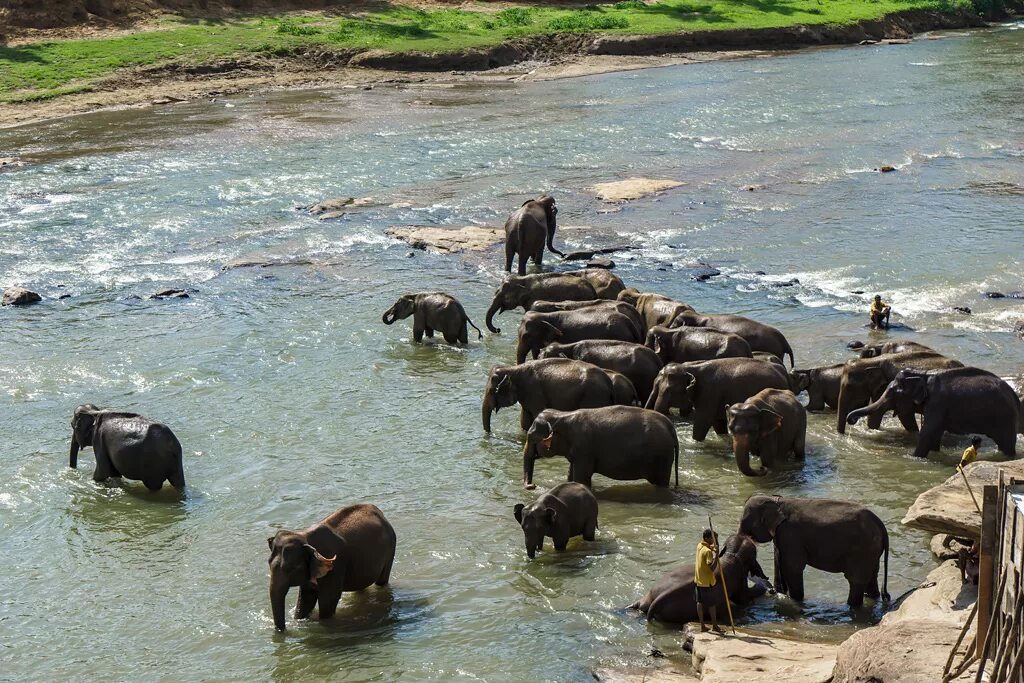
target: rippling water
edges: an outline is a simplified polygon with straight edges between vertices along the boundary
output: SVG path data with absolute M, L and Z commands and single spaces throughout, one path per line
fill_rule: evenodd
M 568 247 L 629 243 L 638 249 L 613 256 L 627 283 L 675 296 L 705 311 L 739 311 L 783 328 L 803 365 L 842 361 L 847 339 L 862 337 L 867 297 L 880 291 L 915 332 L 910 336 L 1005 376 L 1021 373 L 1024 347 L 1010 332 L 1024 301 L 983 299 L 980 292 L 1023 290 L 1024 144 L 1024 33 L 1019 25 L 896 46 L 854 48 L 528 84 L 274 93 L 135 112 L 100 114 L 0 132 L 0 152 L 22 156 L 30 165 L 0 176 L 0 285 L 23 284 L 47 296 L 42 306 L 0 312 L 0 383 L 6 476 L 0 480 L 2 675 L 17 679 L 84 677 L 110 679 L 587 680 L 593 667 L 644 664 L 652 646 L 679 656 L 679 635 L 622 610 L 671 565 L 689 561 L 709 513 L 722 530 L 734 528 L 744 499 L 754 491 L 845 498 L 866 502 L 888 523 L 893 540 L 889 590 L 896 596 L 915 585 L 933 565 L 925 535 L 898 524 L 917 492 L 947 477 L 964 441 L 949 437 L 942 454 L 917 462 L 901 430 L 834 432 L 832 414 L 811 417 L 808 460 L 758 480 L 741 477 L 720 438 L 694 445 L 681 421 L 684 488 L 672 493 L 597 478 L 602 523 L 597 541 L 528 561 L 510 508 L 523 499 L 517 414 L 502 411 L 489 438 L 479 426 L 479 397 L 488 368 L 512 358 L 517 313 L 498 318 L 506 333 L 463 348 L 411 344 L 406 324 L 384 327 L 379 316 L 403 291 L 445 289 L 461 299 L 479 324 L 500 274 L 497 252 L 463 258 L 417 253 L 383 235 L 390 224 L 498 224 L 522 199 L 546 189 L 558 197 L 562 225 L 591 225 L 590 231 L 561 234 Z M 335 621 L 297 623 L 275 635 L 267 597 L 265 537 L 279 527 L 304 528 L 341 505 L 364 500 L 378 503 L 398 530 L 399 551 L 390 589 L 346 597 Z M 171 424 L 185 447 L 189 497 L 151 496 L 140 484 L 94 485 L 90 451 L 77 472 L 67 469 L 70 413 L 82 401 L 131 409 Z M 811 639 L 837 640 L 880 615 L 848 613 L 843 579 L 808 570 L 808 605 L 769 599 L 738 615 L 741 621 Z M 687 186 L 604 215 L 584 187 L 631 175 L 677 178 Z M 293 207 L 337 195 L 376 196 L 384 205 L 319 222 Z M 725 276 L 691 283 L 681 267 L 700 258 L 720 267 Z M 312 261 L 312 265 L 220 270 L 236 259 Z M 536 472 L 541 487 L 564 477 L 565 461 L 543 461 Z M 144 298 L 164 286 L 188 287 L 191 299 L 160 302 Z M 886 163 L 897 173 L 869 172 Z

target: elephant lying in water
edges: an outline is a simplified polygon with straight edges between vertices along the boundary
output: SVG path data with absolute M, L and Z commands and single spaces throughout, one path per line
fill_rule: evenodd
M 589 301 L 601 299 L 614 299 L 623 286 L 622 281 L 616 276 L 603 270 L 592 270 L 510 276 L 497 288 L 486 316 L 485 324 L 491 333 L 500 333 L 500 329 L 494 326 L 493 319 L 495 314 L 519 308 L 527 310 L 537 301 L 559 302 L 568 301 Z
M 896 376 L 900 370 L 909 369 L 924 371 L 963 367 L 962 363 L 948 358 L 935 351 L 909 351 L 909 352 L 886 354 L 871 358 L 850 360 L 844 366 L 840 384 L 837 412 L 837 431 L 841 434 L 845 433 L 848 416 L 852 410 L 864 407 L 879 397 L 884 389 Z M 897 406 L 897 416 L 908 431 L 918 431 L 913 411 L 902 410 Z M 881 423 L 882 413 L 869 414 L 868 428 L 877 429 Z
M 601 474 L 612 479 L 625 480 L 645 479 L 656 486 L 670 486 L 673 459 L 675 463 L 676 483 L 678 487 L 678 440 L 674 427 L 668 418 L 655 412 L 636 407 L 614 406 L 605 408 L 583 409 L 568 412 L 548 409 L 541 412 L 530 427 L 523 453 L 525 487 L 532 490 L 535 459 L 562 455 L 571 463 L 567 479 L 591 487 L 593 474 Z
M 505 252 L 506 259 L 505 268 L 506 272 L 511 272 L 513 260 L 518 253 L 518 275 L 526 274 L 527 261 L 530 257 L 538 267 L 542 265 L 545 242 L 552 253 L 564 257 L 564 253 L 554 247 L 553 240 L 556 229 L 557 208 L 553 196 L 542 195 L 536 199 L 527 201 L 506 220 L 504 227 L 506 237 Z
M 596 339 L 640 342 L 640 331 L 631 317 L 614 311 L 607 311 L 600 308 L 589 307 L 576 310 L 543 313 L 528 311 L 523 317 L 520 324 L 516 352 L 516 361 L 521 364 L 529 353 L 533 358 L 537 358 L 541 349 L 553 342 L 568 343 Z
M 742 357 L 749 358 L 753 356 L 750 346 L 745 339 L 737 335 L 709 328 L 689 327 L 668 328 L 660 324 L 649 329 L 644 344 L 655 351 L 664 363 L 676 362 L 677 363 L 731 357 Z
M 914 455 L 918 457 L 927 457 L 930 451 L 940 450 L 942 436 L 947 431 L 959 434 L 979 433 L 994 439 L 1001 452 L 1011 458 L 1016 457 L 1015 445 L 1018 433 L 1024 433 L 1024 417 L 1021 412 L 1021 402 L 1015 391 L 1004 380 L 989 372 L 974 367 L 962 367 L 952 369 L 923 372 L 907 369 L 900 371 L 877 400 L 866 407 L 850 412 L 846 421 L 852 425 L 865 416 L 880 416 L 891 410 L 904 414 L 923 413 L 923 421 Z
M 876 344 L 862 346 L 858 350 L 859 357 L 863 359 L 877 357 L 881 355 L 919 351 L 930 352 L 934 352 L 934 349 L 914 341 L 892 341 Z
M 862 606 L 864 597 L 888 600 L 887 583 L 889 540 L 884 523 L 870 510 L 856 503 L 823 499 L 793 498 L 755 494 L 747 500 L 741 516 L 740 533 L 750 536 L 757 543 L 775 542 L 775 588 L 780 593 L 786 593 L 797 602 L 804 599 L 803 572 L 807 565 L 826 572 L 844 574 L 849 584 L 848 604 L 852 607 Z M 884 584 L 880 592 L 878 584 L 879 561 L 884 552 L 885 560 Z
M 726 406 L 742 402 L 763 389 L 789 389 L 789 377 L 782 366 L 750 358 L 725 358 L 668 365 L 659 373 L 646 406 L 666 415 L 674 406 L 684 418 L 693 412 L 693 439 L 703 441 L 712 426 L 719 435 L 727 434 Z
M 540 358 L 564 357 L 588 362 L 607 370 L 613 370 L 626 376 L 632 383 L 641 402 L 646 402 L 656 377 L 663 366 L 662 362 L 655 353 L 646 347 L 632 342 L 612 340 L 586 340 L 569 344 L 553 343 L 543 348 L 539 354 Z
M 696 569 L 692 563 L 677 567 L 663 575 L 643 597 L 628 607 L 645 613 L 648 620 L 676 624 L 683 624 L 697 621 L 694 574 Z M 760 597 L 770 590 L 771 584 L 756 558 L 756 544 L 749 537 L 735 533 L 727 539 L 719 557 L 730 601 L 740 605 L 746 604 Z M 726 603 L 720 579 L 711 590 L 714 602 L 707 607 L 717 607 Z M 748 585 L 748 577 L 761 578 L 764 583 L 759 582 L 752 586 Z
M 478 332 L 478 339 L 482 339 L 482 333 L 469 318 L 460 302 L 444 292 L 404 294 L 382 316 L 383 324 L 390 325 L 399 320 L 414 316 L 413 331 L 414 342 L 420 343 L 425 335 L 432 338 L 435 331 L 440 331 L 448 344 L 468 344 L 468 332 L 467 323 Z
M 775 355 L 781 359 L 788 355 L 791 368 L 794 364 L 794 354 L 786 337 L 776 328 L 742 316 L 727 314 L 704 314 L 688 311 L 680 314 L 670 323 L 670 327 L 688 326 L 693 327 L 706 327 L 738 335 L 746 339 L 752 351 L 766 351 Z
M 739 470 L 748 476 L 765 475 L 768 468 L 774 467 L 777 459 L 792 451 L 798 460 L 803 461 L 805 456 L 806 429 L 807 419 L 806 411 L 790 390 L 764 389 L 742 403 L 730 405 L 726 411 L 729 431 L 732 435 L 734 452 Z M 759 456 L 761 463 L 760 471 L 754 472 L 750 466 L 751 454 Z
M 307 617 L 319 602 L 319 618 L 323 620 L 334 616 L 343 591 L 360 591 L 373 584 L 383 586 L 388 584 L 395 555 L 397 539 L 394 530 L 379 508 L 371 504 L 357 504 L 341 508 L 320 522 L 303 531 L 281 530 L 267 540 L 271 554 L 268 561 L 270 570 L 270 596 L 275 626 L 280 632 L 285 629 L 285 600 L 290 587 L 299 586 L 300 591 L 294 614 L 295 620 Z
M 552 538 L 556 551 L 564 551 L 570 538 L 581 535 L 584 541 L 594 541 L 598 522 L 598 503 L 593 493 L 582 483 L 566 482 L 556 486 L 543 494 L 533 503 L 528 506 L 521 503 L 514 505 L 514 516 L 524 532 L 527 554 L 530 559 L 534 559 L 536 551 L 542 550 L 545 536 Z
M 165 480 L 181 492 L 185 487 L 181 444 L 169 427 L 134 413 L 104 410 L 87 403 L 76 408 L 71 423 L 73 433 L 69 458 L 69 467 L 76 468 L 80 448 L 93 447 L 96 463 L 92 480 L 100 482 L 112 477 L 121 477 L 142 481 L 151 492 L 161 489 Z
M 614 405 L 616 401 L 615 386 L 605 370 L 585 362 L 560 358 L 553 358 L 527 362 L 514 366 L 498 366 L 492 369 L 485 386 L 482 404 L 482 419 L 484 431 L 491 432 L 491 413 L 519 403 L 521 407 L 520 424 L 523 430 L 528 430 L 537 415 L 547 408 L 566 410 Z

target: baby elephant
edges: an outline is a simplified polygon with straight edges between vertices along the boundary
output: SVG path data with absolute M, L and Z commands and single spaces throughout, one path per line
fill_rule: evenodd
M 161 490 L 165 479 L 181 492 L 185 487 L 181 445 L 169 427 L 134 413 L 110 411 L 86 403 L 75 410 L 71 424 L 73 433 L 68 466 L 76 468 L 80 448 L 93 447 L 96 463 L 93 479 L 99 483 L 111 477 L 121 477 L 142 481 L 151 492 Z
M 276 630 L 285 630 L 285 599 L 290 587 L 298 586 L 300 590 L 295 610 L 295 619 L 306 619 L 318 602 L 320 620 L 332 618 L 344 591 L 360 591 L 373 584 L 384 586 L 388 584 L 396 550 L 396 533 L 379 508 L 371 504 L 356 504 L 341 508 L 320 522 L 302 531 L 281 530 L 267 540 L 271 553 L 268 561 L 270 570 L 270 598 Z
M 528 557 L 533 559 L 537 550 L 542 550 L 545 537 L 552 537 L 556 551 L 565 551 L 569 538 L 582 535 L 584 541 L 593 541 L 598 524 L 598 503 L 592 492 L 585 485 L 573 482 L 566 482 L 554 487 L 540 496 L 533 504 L 526 506 L 521 503 L 514 505 L 514 516 L 523 529 Z
M 764 389 L 742 403 L 733 404 L 727 408 L 728 430 L 732 434 L 734 453 L 740 471 L 748 476 L 765 475 L 768 467 L 774 467 L 777 459 L 792 451 L 801 462 L 805 456 L 806 425 L 807 421 L 806 411 L 790 390 Z M 760 471 L 754 472 L 750 466 L 750 454 L 759 456 L 762 464 Z
M 421 342 L 425 333 L 427 337 L 433 338 L 435 330 L 441 332 L 446 342 L 450 344 L 461 343 L 468 344 L 468 332 L 467 323 L 478 332 L 478 339 L 482 339 L 482 333 L 469 318 L 460 302 L 446 293 L 436 292 L 430 293 L 406 294 L 399 298 L 394 305 L 383 314 L 382 321 L 388 326 L 399 320 L 414 316 L 413 337 L 415 342 Z

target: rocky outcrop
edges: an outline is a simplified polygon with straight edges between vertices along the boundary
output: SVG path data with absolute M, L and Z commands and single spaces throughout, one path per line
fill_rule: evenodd
M 27 289 L 19 287 L 11 287 L 6 289 L 3 293 L 1 304 L 4 306 L 24 306 L 42 301 L 41 295 Z
M 638 199 L 681 186 L 685 184 L 674 180 L 634 177 L 623 180 L 598 184 L 589 188 L 600 200 L 607 202 L 621 202 Z
M 941 672 L 977 597 L 976 585 L 962 584 L 960 571 L 953 561 L 947 561 L 929 574 L 924 583 L 904 599 L 898 610 L 885 615 L 878 625 L 858 632 L 839 646 L 832 678 L 833 683 L 864 683 L 870 681 L 889 683 L 932 683 L 941 680 Z
M 934 533 L 948 534 L 963 538 L 980 539 L 981 517 L 960 474 L 955 472 L 944 482 L 920 494 L 902 521 L 905 525 Z M 997 484 L 1000 470 L 1005 471 L 1006 475 L 1024 479 L 1024 461 L 996 462 L 980 461 L 969 464 L 964 471 L 980 506 L 983 486 Z
M 455 228 L 428 226 L 405 226 L 385 229 L 386 235 L 402 241 L 417 249 L 434 251 L 441 253 L 455 253 L 467 251 L 484 251 L 505 240 L 504 231 L 500 229 L 475 226 Z

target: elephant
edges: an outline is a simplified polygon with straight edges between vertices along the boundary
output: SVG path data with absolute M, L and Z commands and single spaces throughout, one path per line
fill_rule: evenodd
M 784 361 L 773 353 L 762 351 L 754 351 L 751 356 L 755 359 L 779 365 L 784 367 Z
M 653 293 L 642 293 L 634 288 L 628 288 L 618 294 L 618 300 L 633 305 L 640 313 L 644 321 L 643 331 L 645 332 L 656 325 L 667 325 L 681 313 L 695 310 L 688 305 L 665 296 Z
M 665 487 L 670 486 L 673 459 L 675 463 L 676 483 L 678 488 L 678 439 L 672 422 L 665 416 L 643 408 L 624 406 L 611 406 L 568 411 L 546 409 L 537 416 L 530 427 L 523 453 L 524 467 L 524 484 L 527 489 L 535 488 L 533 481 L 535 459 L 563 455 L 570 463 L 567 479 L 591 487 L 594 473 L 618 480 L 645 479 L 656 486 Z
M 794 370 L 790 374 L 794 381 L 793 390 L 796 395 L 807 390 L 809 400 L 806 409 L 810 411 L 822 411 L 827 406 L 834 409 L 838 406 L 840 385 L 845 362 L 833 365 Z
M 587 280 L 594 287 L 595 291 L 600 299 L 610 300 L 614 301 L 625 288 L 623 281 L 617 276 L 606 269 L 598 268 L 586 268 L 586 269 L 575 271 L 568 271 L 568 274 L 574 274 Z
M 755 359 L 741 358 L 725 358 L 666 365 L 658 376 L 646 406 L 666 415 L 672 407 L 678 408 L 683 418 L 693 412 L 693 439 L 703 441 L 712 426 L 718 435 L 726 435 L 728 428 L 725 407 L 745 400 L 763 389 L 790 389 L 789 377 L 783 367 Z
M 695 327 L 686 327 L 670 328 L 660 324 L 649 329 L 646 336 L 645 345 L 656 352 L 664 363 L 694 361 L 730 357 L 752 357 L 751 347 L 743 337 L 709 328 Z
M 493 325 L 493 319 L 495 314 L 520 308 L 527 310 L 537 301 L 561 302 L 566 301 L 593 301 L 601 298 L 590 280 L 575 273 L 549 273 L 519 276 L 513 275 L 506 278 L 496 291 L 486 315 L 485 324 L 489 331 L 496 334 L 501 330 Z
M 602 339 L 639 342 L 641 338 L 641 332 L 631 317 L 617 312 L 592 307 L 575 310 L 542 313 L 530 311 L 526 313 L 520 322 L 516 354 L 516 363 L 522 363 L 530 353 L 535 360 L 538 356 L 541 349 L 553 342 L 569 343 L 591 339 Z
M 668 326 L 673 327 L 707 327 L 739 335 L 747 341 L 752 351 L 767 351 L 782 359 L 788 355 L 791 369 L 794 364 L 794 354 L 788 341 L 778 329 L 742 316 L 729 314 L 700 314 L 690 310 L 679 314 Z
M 696 605 L 694 576 L 696 567 L 691 563 L 676 567 L 663 575 L 645 595 L 627 608 L 645 613 L 647 620 L 675 624 L 683 624 L 697 621 L 698 617 Z M 733 534 L 727 539 L 719 556 L 721 574 L 717 575 L 719 580 L 723 574 L 730 601 L 740 605 L 745 605 L 762 596 L 770 589 L 771 584 L 757 560 L 755 543 L 748 537 L 741 534 Z M 707 607 L 718 607 L 725 603 L 721 580 L 711 589 L 715 602 Z M 748 586 L 748 576 L 764 580 Z
M 446 293 L 435 292 L 430 293 L 404 294 L 382 316 L 383 324 L 390 325 L 399 320 L 414 316 L 413 337 L 415 342 L 420 343 L 425 335 L 432 338 L 435 330 L 441 332 L 446 342 L 450 344 L 461 343 L 468 344 L 468 332 L 467 323 L 478 332 L 478 339 L 482 339 L 483 334 L 469 318 L 460 302 Z
M 880 416 L 892 409 L 902 414 L 923 413 L 923 419 L 914 456 L 925 458 L 930 452 L 940 450 L 942 435 L 947 431 L 959 434 L 978 433 L 993 438 L 1001 452 L 1012 458 L 1016 457 L 1016 441 L 1018 433 L 1024 433 L 1020 399 L 1007 382 L 991 373 L 972 366 L 927 372 L 906 369 L 900 370 L 878 399 L 866 407 L 851 411 L 846 419 L 849 424 L 855 424 L 859 418 L 871 415 Z
M 769 468 L 774 467 L 777 459 L 792 451 L 798 460 L 804 461 L 805 453 L 807 414 L 804 407 L 790 390 L 764 389 L 742 403 L 734 404 L 727 409 L 727 424 L 733 440 L 733 449 L 739 470 L 747 476 L 764 476 Z M 758 455 L 762 464 L 757 473 L 750 468 L 750 454 Z
M 601 368 L 612 382 L 614 395 L 614 405 L 639 406 L 638 396 L 635 388 L 631 381 L 624 375 L 613 370 Z
M 876 357 L 881 355 L 914 351 L 934 352 L 934 349 L 914 341 L 890 341 L 882 343 L 862 346 L 857 350 L 860 358 L 869 358 Z
M 513 366 L 498 366 L 493 368 L 486 383 L 482 404 L 482 423 L 485 432 L 491 432 L 491 414 L 504 407 L 510 407 L 518 402 L 521 406 L 520 427 L 526 431 L 539 413 L 548 408 L 567 410 L 615 405 L 615 388 L 611 379 L 605 371 L 589 363 L 570 359 L 552 358 L 528 362 Z
M 613 370 L 626 376 L 634 386 L 639 400 L 645 403 L 649 395 L 655 378 L 663 366 L 661 359 L 651 349 L 632 342 L 609 340 L 586 340 L 569 344 L 552 343 L 540 350 L 539 358 L 565 357 L 588 362 L 607 370 Z
M 564 253 L 556 249 L 553 244 L 556 227 L 557 208 L 553 196 L 542 195 L 536 199 L 526 201 L 505 222 L 504 229 L 506 237 L 505 252 L 506 259 L 505 272 L 511 272 L 514 258 L 518 254 L 518 275 L 526 275 L 527 260 L 531 257 L 537 266 L 542 265 L 545 242 L 552 253 L 564 258 Z
M 536 551 L 542 550 L 545 536 L 552 538 L 556 552 L 564 551 L 570 538 L 581 535 L 584 541 L 594 541 L 598 522 L 598 501 L 587 486 L 574 482 L 565 482 L 554 487 L 541 495 L 529 506 L 519 503 L 514 506 L 514 517 L 523 530 L 528 558 L 534 559 Z
M 642 329 L 644 323 L 638 311 L 632 306 L 626 303 L 612 300 L 599 299 L 590 301 L 567 301 L 561 302 L 535 301 L 527 311 L 544 313 L 585 309 L 589 311 L 601 310 L 609 312 L 616 312 L 631 318 L 639 329 Z
M 379 508 L 374 505 L 364 503 L 342 507 L 318 523 L 302 531 L 278 530 L 275 535 L 267 538 L 269 549 L 270 598 L 275 626 L 280 631 L 285 630 L 285 600 L 290 587 L 299 586 L 300 590 L 294 613 L 294 619 L 305 619 L 319 602 L 319 620 L 329 619 L 334 615 L 343 591 L 360 591 L 374 584 L 385 587 L 389 582 L 397 544 L 395 531 Z
M 76 407 L 71 421 L 72 437 L 69 458 L 69 467 L 76 470 L 79 449 L 93 447 L 96 464 L 93 474 L 93 481 L 102 482 L 113 476 L 142 481 L 149 490 L 156 491 L 161 489 L 165 480 L 180 491 L 184 491 L 185 483 L 181 443 L 167 425 L 152 421 L 139 414 L 106 410 L 91 404 Z
M 889 539 L 885 525 L 872 511 L 856 503 L 824 499 L 792 498 L 754 494 L 747 500 L 741 515 L 740 532 L 749 536 L 757 543 L 775 542 L 775 589 L 797 601 L 804 600 L 803 571 L 806 566 L 832 573 L 843 573 L 849 583 L 848 605 L 860 608 L 864 597 L 889 601 L 887 586 Z M 878 579 L 879 561 L 884 552 L 885 561 L 883 587 L 879 592 Z
M 866 406 L 879 397 L 888 383 L 892 381 L 900 370 L 907 369 L 923 371 L 963 367 L 962 363 L 948 358 L 935 351 L 910 351 L 902 353 L 886 354 L 866 359 L 854 359 L 846 362 L 841 376 L 837 412 L 837 432 L 845 434 L 847 419 L 851 411 Z M 914 413 L 900 410 L 898 405 L 897 415 L 906 430 L 914 432 L 918 430 Z M 868 416 L 868 428 L 878 428 L 881 422 L 882 413 L 874 413 Z

